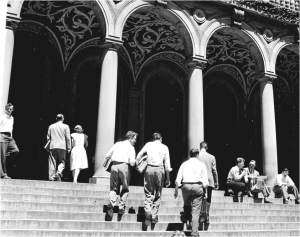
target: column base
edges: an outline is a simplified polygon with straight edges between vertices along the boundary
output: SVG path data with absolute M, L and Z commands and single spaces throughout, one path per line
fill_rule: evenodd
M 89 179 L 89 183 L 97 184 L 106 185 L 110 185 L 110 177 L 108 176 L 95 176 Z

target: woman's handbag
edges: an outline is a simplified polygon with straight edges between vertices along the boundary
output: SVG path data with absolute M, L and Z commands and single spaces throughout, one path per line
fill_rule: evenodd
M 145 170 L 148 164 L 147 157 L 148 159 L 146 152 L 141 158 L 136 160 L 136 169 L 139 173 L 143 173 Z

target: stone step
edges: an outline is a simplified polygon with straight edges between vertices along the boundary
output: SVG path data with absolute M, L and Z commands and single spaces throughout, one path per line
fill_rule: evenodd
M 76 230 L 109 230 L 120 231 L 124 230 L 131 231 L 146 231 L 152 229 L 146 226 L 143 222 L 125 222 L 97 221 L 55 220 L 35 220 L 37 219 L 16 220 L 0 219 L 1 229 L 53 229 Z M 216 222 L 215 223 L 211 222 L 208 229 L 212 231 L 217 230 L 270 230 L 299 229 L 299 223 L 297 222 L 239 222 L 224 222 L 220 223 Z M 184 224 L 180 222 L 158 222 L 155 226 L 154 230 L 159 231 L 167 231 L 184 230 Z
M 71 212 L 36 211 L 24 211 L 0 210 L 0 219 L 36 219 L 45 220 L 49 219 L 54 220 L 64 220 L 99 221 L 103 221 L 108 220 L 105 213 L 93 213 Z M 234 215 L 216 215 L 210 212 L 210 221 L 213 222 L 299 222 L 300 220 L 299 215 L 280 216 L 258 215 L 246 215 L 242 216 Z M 145 222 L 145 214 L 129 214 L 119 215 L 116 213 L 111 221 L 139 222 Z M 179 213 L 174 214 L 159 214 L 159 222 L 181 222 Z
M 165 237 L 171 237 L 175 231 L 138 231 L 134 232 L 130 231 L 118 231 L 114 230 L 106 231 L 82 230 L 54 230 L 36 229 L 28 230 L 13 229 L 9 230 L 1 230 L 1 237 L 29 237 L 51 237 L 55 236 L 72 237 L 158 237 L 156 236 Z M 199 233 L 201 237 L 237 237 L 235 236 L 242 237 L 276 237 L 274 236 L 281 237 L 296 236 L 300 236 L 300 230 L 249 230 L 245 231 L 241 230 L 215 231 L 208 231 L 200 231 Z M 185 231 L 186 236 L 190 236 L 190 232 Z
M 29 210 L 52 211 L 59 211 L 82 212 L 97 212 L 101 213 L 106 211 L 106 205 L 86 204 L 71 204 L 53 203 L 41 202 L 39 203 L 35 202 L 7 201 L 1 201 L 0 206 L 1 210 Z M 227 210 L 242 209 L 253 210 L 257 211 L 264 210 L 294 211 L 299 214 L 299 205 L 268 204 L 242 203 L 216 203 L 212 203 L 211 211 L 221 209 Z M 159 210 L 160 214 L 171 213 L 178 214 L 182 210 L 182 206 L 175 207 L 161 206 Z M 138 205 L 136 204 L 130 205 L 127 203 L 126 209 L 126 213 L 144 213 L 143 205 Z
M 109 193 L 109 186 L 104 186 L 108 189 L 104 190 L 90 190 L 70 189 L 52 188 L 42 187 L 20 186 L 11 186 L 5 185 L 0 187 L 0 191 L 3 193 L 20 193 L 41 194 L 48 195 L 71 196 L 85 196 L 94 197 L 108 197 Z M 174 189 L 169 188 L 165 188 L 162 192 L 164 196 L 169 196 L 173 198 L 174 200 Z M 144 192 L 132 192 L 135 191 L 135 187 L 132 191 L 130 186 L 130 196 L 135 196 L 139 198 L 143 198 L 145 197 Z M 224 192 L 226 191 L 213 191 L 212 196 L 215 197 L 224 197 Z M 182 198 L 181 192 L 179 189 L 179 194 L 178 198 Z
M 80 196 L 65 196 L 60 194 L 54 195 L 56 194 L 50 195 L 43 194 L 21 193 L 13 193 L 1 192 L 1 201 L 30 201 L 39 202 L 62 203 L 91 204 L 95 204 L 99 205 L 108 203 L 108 192 L 102 192 L 100 197 Z M 252 203 L 262 203 L 264 202 L 262 198 L 256 198 L 244 197 L 240 198 L 232 197 L 224 197 L 212 196 L 212 202 L 220 202 L 229 203 L 233 202 Z M 173 205 L 174 206 L 183 206 L 183 200 L 181 196 L 176 199 L 172 195 L 162 194 L 162 205 L 166 204 L 169 206 Z M 137 205 L 143 205 L 144 201 L 144 194 L 140 193 L 141 194 L 135 194 L 129 195 L 127 201 L 127 205 L 134 205 L 134 203 Z M 280 204 L 283 202 L 282 199 L 276 199 L 269 199 L 274 204 Z M 292 199 L 289 204 L 293 204 L 296 202 Z

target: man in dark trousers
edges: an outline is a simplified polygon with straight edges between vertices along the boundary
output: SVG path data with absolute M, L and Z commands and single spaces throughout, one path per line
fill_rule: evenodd
M 208 146 L 206 142 L 202 141 L 200 144 L 200 150 L 199 157 L 198 159 L 204 163 L 206 167 L 209 184 L 207 188 L 207 199 L 204 199 L 202 204 L 203 206 L 201 214 L 200 222 L 204 222 L 209 223 L 209 212 L 211 204 L 212 190 L 215 189 L 219 189 L 218 176 L 216 165 L 216 161 L 215 157 L 207 152 Z
M 12 134 L 14 119 L 11 115 L 14 109 L 14 106 L 10 103 L 8 103 L 5 107 L 5 113 L 0 116 L 0 146 L 1 152 L 0 150 L 1 161 L 0 165 L 1 179 L 11 179 L 7 174 L 6 165 L 6 161 L 8 156 L 11 161 L 19 152 L 19 150 L 12 136 Z
M 49 179 L 52 181 L 61 181 L 63 171 L 65 167 L 67 152 L 69 153 L 71 149 L 71 145 L 70 132 L 69 126 L 63 123 L 65 117 L 61 114 L 58 114 L 56 118 L 57 122 L 49 126 L 47 137 L 47 141 L 50 142 L 49 147 L 50 151 L 49 152 Z

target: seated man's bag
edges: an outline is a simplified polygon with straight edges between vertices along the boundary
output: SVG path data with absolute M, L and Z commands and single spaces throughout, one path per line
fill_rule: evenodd
M 106 157 L 103 164 L 104 167 L 107 172 L 111 172 L 111 170 L 112 162 L 111 157 Z
M 139 173 L 143 173 L 145 170 L 148 164 L 147 158 L 147 154 L 144 154 L 140 159 L 136 159 L 136 169 Z

